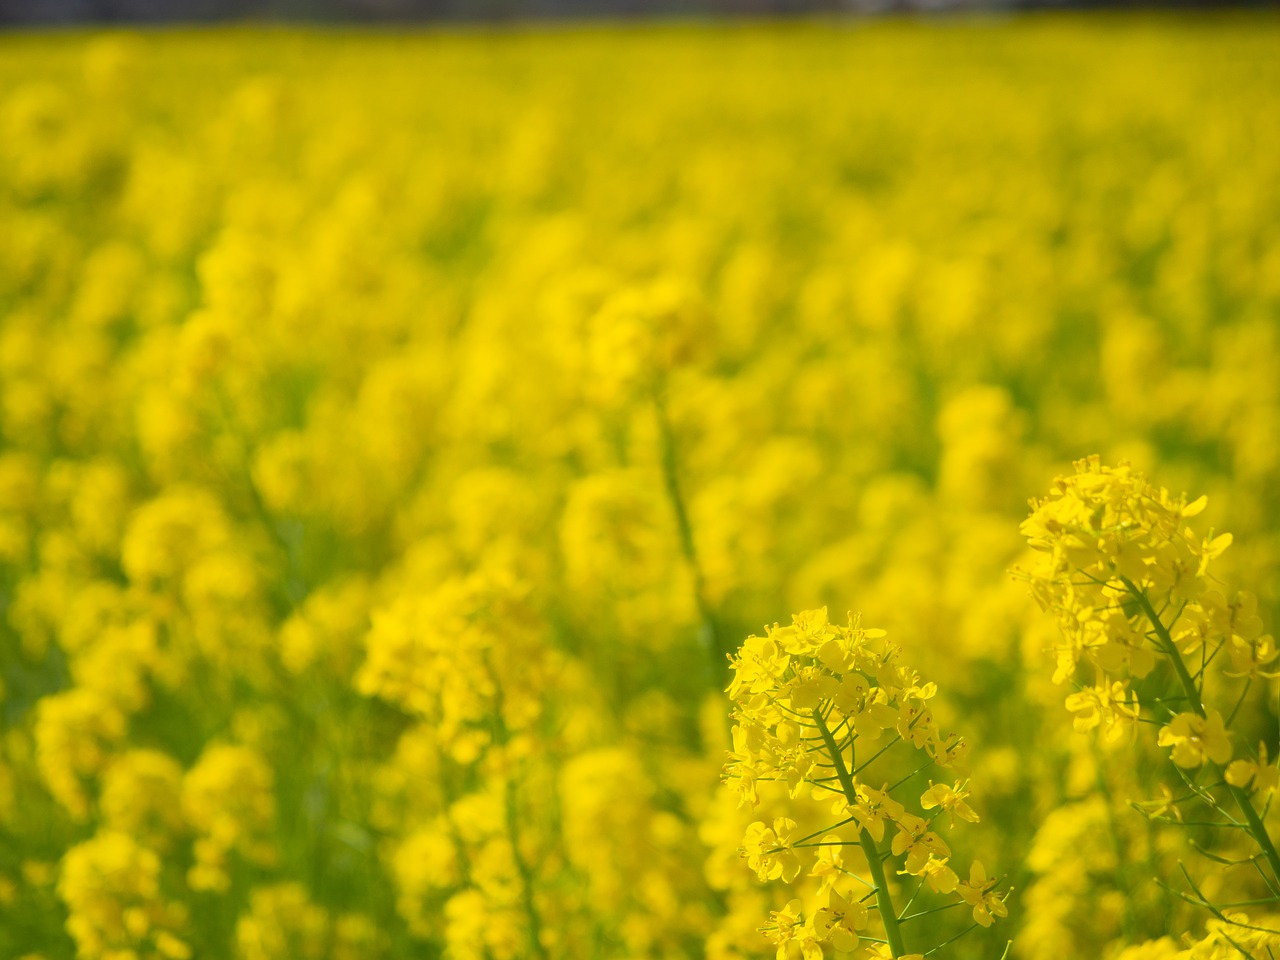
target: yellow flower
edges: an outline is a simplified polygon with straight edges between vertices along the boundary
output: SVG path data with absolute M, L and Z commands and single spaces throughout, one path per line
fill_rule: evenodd
M 1136 694 L 1130 689 L 1126 681 L 1117 680 L 1108 685 L 1088 686 L 1067 696 L 1065 701 L 1067 709 L 1074 714 L 1073 727 L 1077 732 L 1085 732 L 1100 727 L 1106 741 L 1114 742 L 1126 733 L 1135 734 L 1140 712 Z
M 821 880 L 821 890 L 829 889 L 845 872 L 842 841 L 839 835 L 833 834 L 823 836 L 817 859 L 808 875 Z
M 939 835 L 929 829 L 929 822 L 922 818 L 909 813 L 903 813 L 897 822 L 898 832 L 894 837 L 891 846 L 893 854 L 906 856 L 904 865 L 907 872 L 914 875 L 921 875 L 932 858 L 945 859 L 950 856 L 950 851 Z
M 781 816 L 774 820 L 772 828 L 759 821 L 749 824 L 743 839 L 743 852 L 751 869 L 755 870 L 761 881 L 780 878 L 789 883 L 797 876 L 801 868 L 801 861 L 789 845 L 797 827 L 796 821 Z
M 158 854 L 144 848 L 125 833 L 105 831 L 66 852 L 57 889 L 68 910 L 67 928 L 76 942 L 78 955 L 89 960 L 106 960 L 130 950 L 141 957 L 148 942 L 154 942 L 162 956 L 175 960 L 186 960 L 191 951 L 179 936 L 185 918 L 182 910 L 162 897 L 160 886 L 161 864 Z
M 921 796 L 921 805 L 924 810 L 940 808 L 949 814 L 951 825 L 954 826 L 956 816 L 971 823 L 979 822 L 979 816 L 964 802 L 970 791 L 958 781 L 952 786 L 941 784 L 935 784 L 930 780 L 930 788 Z
M 260 865 L 272 865 L 276 856 L 272 835 L 275 822 L 274 776 L 264 757 L 246 747 L 212 743 L 185 777 L 182 786 L 182 808 L 189 823 L 199 835 L 195 843 L 196 863 L 188 872 L 188 881 L 194 889 L 225 891 L 230 885 L 227 858 L 232 852 Z
M 886 824 L 896 824 L 905 814 L 905 808 L 885 791 L 860 785 L 858 793 L 858 803 L 850 808 L 849 815 L 853 816 L 861 829 L 866 830 L 877 843 L 883 840 Z
M 800 901 L 793 898 L 782 910 L 770 912 L 770 923 L 760 929 L 770 940 L 778 945 L 776 953 L 776 960 L 822 960 L 823 954 L 821 946 L 814 940 L 811 929 L 802 917 Z
M 925 878 L 933 890 L 942 893 L 951 893 L 955 891 L 959 883 L 958 877 L 945 858 L 941 859 L 931 856 L 919 874 Z
M 831 888 L 828 892 L 828 904 L 815 912 L 812 922 L 814 933 L 818 939 L 829 943 L 839 952 L 849 952 L 856 948 L 860 939 L 858 932 L 867 925 L 868 907 L 860 901 L 850 901 Z
M 40 699 L 36 717 L 35 736 L 37 762 L 41 775 L 54 798 L 77 820 L 87 819 L 90 809 L 85 781 L 100 774 L 106 764 L 108 748 L 124 737 L 127 726 L 126 718 L 119 709 L 98 690 L 75 688 Z
M 270 960 L 283 956 L 309 960 L 325 957 L 328 948 L 331 922 L 325 910 L 311 902 L 306 890 L 296 882 L 253 888 L 249 898 L 249 909 L 237 920 L 235 937 L 240 960 Z
M 990 927 L 995 918 L 1007 917 L 1007 907 L 1002 897 L 993 889 L 997 881 L 988 878 L 984 866 L 977 860 L 971 866 L 969 879 L 960 883 L 958 891 L 963 900 L 972 907 L 974 920 L 985 927 Z
M 1216 710 L 1208 710 L 1205 716 L 1186 712 L 1180 713 L 1167 725 L 1161 729 L 1158 739 L 1159 746 L 1172 746 L 1171 758 L 1178 766 L 1189 769 L 1201 766 L 1208 760 L 1220 765 L 1228 762 L 1232 756 L 1232 748 L 1221 716 Z
M 1280 783 L 1280 771 L 1275 764 L 1268 762 L 1268 753 L 1265 742 L 1259 741 L 1257 761 L 1242 759 L 1232 761 L 1226 768 L 1224 775 L 1228 783 L 1241 788 L 1251 787 L 1252 791 L 1256 791 L 1265 794 L 1273 792 Z
M 114 760 L 104 775 L 100 801 L 101 814 L 106 825 L 134 836 L 158 851 L 166 850 L 185 825 L 181 806 L 182 770 L 177 762 L 163 753 L 150 750 L 130 750 Z

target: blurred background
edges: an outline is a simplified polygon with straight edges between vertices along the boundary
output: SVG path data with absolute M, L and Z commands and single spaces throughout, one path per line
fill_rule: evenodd
M 821 911 L 824 872 L 764 885 L 739 856 L 750 824 L 792 819 L 813 838 L 831 826 L 830 804 L 766 783 L 757 809 L 721 784 L 730 741 L 727 654 L 761 626 L 822 605 L 885 630 L 939 690 L 930 707 L 940 730 L 966 737 L 977 825 L 946 836 L 962 877 L 976 860 L 1015 893 L 1007 921 L 970 932 L 939 958 L 1030 960 L 1225 960 L 1236 955 L 1221 938 L 1182 952 L 1169 933 L 1211 936 L 1182 883 L 1226 901 L 1259 903 L 1272 891 L 1248 861 L 1222 872 L 1237 837 L 1155 821 L 1185 784 L 1156 739 L 1076 737 L 1072 686 L 1054 680 L 1059 628 L 1009 570 L 1026 566 L 1026 504 L 1083 455 L 1131 461 L 1174 496 L 1209 497 L 1196 536 L 1236 538 L 1213 570 L 1254 666 L 1207 652 L 1200 605 L 1179 611 L 1245 767 L 1280 754 L 1280 687 L 1258 638 L 1280 621 L 1280 130 L 1280 16 L 1274 11 L 1023 12 L 1024 4 L 675 0 L 0 0 L 0 259 L 0 960 L 763 960 L 777 951 L 759 930 L 793 899 Z M 861 778 L 894 787 L 915 818 L 939 776 L 903 750 Z M 925 918 L 908 947 L 947 942 L 980 919 L 901 889 Z M 1134 687 L 1153 724 L 1171 677 L 1157 669 Z M 1278 936 L 1251 960 L 1277 960 Z
M 925 13 L 1060 8 L 1183 8 L 1276 7 L 1276 2 L 1227 2 L 1223 0 L 1149 0 L 1143 3 L 1120 0 L 873 0 L 0 0 L 0 25 L 48 25 L 86 23 L 161 23 L 258 19 L 296 21 L 301 20 L 370 22 L 491 21 L 538 19 L 619 17 L 654 17 L 764 15 Z

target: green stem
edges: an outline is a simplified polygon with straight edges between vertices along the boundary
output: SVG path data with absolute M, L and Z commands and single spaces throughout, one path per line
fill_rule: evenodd
M 1116 859 L 1116 879 L 1121 889 L 1129 889 L 1128 869 L 1129 859 L 1117 819 L 1114 800 L 1104 769 L 1104 760 L 1096 741 L 1093 744 L 1095 780 L 1098 791 L 1106 800 L 1105 806 L 1109 831 Z M 1127 939 L 1137 939 L 1135 911 L 1131 898 L 1124 897 L 1121 925 Z
M 699 563 L 691 524 L 679 480 L 675 443 L 660 387 L 655 387 L 653 396 L 658 424 L 664 482 L 677 525 L 682 553 L 691 570 L 696 604 L 700 619 L 699 639 L 711 658 L 712 680 L 720 681 L 726 655 L 729 651 L 722 649 L 713 613 L 706 597 L 705 581 Z
M 520 835 L 517 808 L 518 793 L 515 777 L 509 771 L 505 778 L 505 821 L 514 865 L 521 884 L 521 901 L 526 917 L 530 955 L 541 960 L 550 960 L 541 938 L 542 926 L 534 895 L 536 878 L 520 847 Z M 504 716 L 504 690 L 489 658 L 485 657 L 484 664 L 495 691 L 492 717 L 494 741 L 500 746 L 504 746 L 510 741 L 510 732 L 506 726 Z
M 508 775 L 506 779 L 506 824 L 515 867 L 521 882 L 521 898 L 528 925 L 528 941 L 533 955 L 543 960 L 550 960 L 542 942 L 540 917 L 534 898 L 535 879 L 532 870 L 525 859 L 519 845 L 519 831 L 515 807 L 517 795 L 514 779 Z
M 1146 594 L 1128 579 L 1122 577 L 1121 581 L 1139 604 L 1151 625 L 1172 665 L 1185 694 L 1195 713 L 1202 718 L 1207 714 L 1200 694 L 1168 630 L 1155 610 Z M 1280 856 L 1255 808 L 1244 790 L 1228 783 L 1227 789 L 1235 800 L 1245 818 L 1248 831 L 1264 854 L 1276 878 L 1280 880 Z M 1222 777 L 1222 772 L 1217 764 L 1210 764 L 1217 774 Z
M 906 952 L 897 914 L 887 883 L 882 861 L 874 840 L 864 827 L 859 834 L 859 841 L 866 858 L 874 886 L 878 910 L 884 923 L 886 938 L 893 958 L 903 957 Z M 852 807 L 859 803 L 855 782 L 844 760 L 843 755 L 819 711 L 815 710 L 813 716 L 818 730 L 830 754 L 847 801 Z

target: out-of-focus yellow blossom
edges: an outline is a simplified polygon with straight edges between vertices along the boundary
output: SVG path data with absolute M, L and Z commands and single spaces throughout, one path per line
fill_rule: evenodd
M 555 676 L 555 657 L 542 645 L 541 624 L 527 603 L 527 589 L 507 574 L 482 572 L 448 581 L 427 595 L 401 598 L 388 608 L 374 610 L 366 641 L 367 659 L 355 678 L 358 690 L 368 695 L 376 695 L 438 726 L 440 739 L 458 759 L 474 758 L 491 740 L 494 718 L 510 733 L 525 732 L 541 713 L 542 706 L 536 695 Z
M 216 497 L 208 491 L 192 488 L 172 489 L 140 507 L 131 518 L 121 546 L 121 563 L 124 571 L 135 584 L 157 591 L 181 591 L 186 577 L 203 559 L 229 547 L 232 535 L 226 516 Z
M 680 553 L 678 535 L 669 504 L 661 491 L 661 477 L 632 470 L 601 473 L 580 480 L 569 492 L 560 527 L 566 581 L 578 615 L 588 621 L 599 616 L 602 609 L 607 610 L 625 636 L 639 643 L 660 642 L 653 628 L 655 622 L 692 624 L 696 615 L 691 573 Z
M 251 894 L 249 908 L 236 923 L 237 955 L 244 960 L 266 960 L 284 956 L 302 958 L 336 957 L 345 960 L 379 955 L 379 940 L 367 917 L 351 913 L 334 916 L 312 902 L 305 889 L 297 882 L 254 888 Z
M 445 936 L 447 944 L 445 956 L 453 960 L 483 960 L 488 956 L 497 960 L 511 960 L 522 955 L 523 940 L 521 919 L 515 902 L 497 907 L 478 890 L 465 890 L 450 898 L 444 907 Z
M 76 943 L 78 956 L 106 960 L 131 955 L 143 960 L 187 960 L 193 953 L 180 934 L 186 921 L 186 909 L 167 900 L 161 889 L 161 860 L 157 854 L 138 845 L 126 832 L 106 831 L 66 852 L 58 882 L 58 893 L 68 910 L 67 929 Z
M 1198 767 L 1208 760 L 1220 765 L 1226 764 L 1232 755 L 1232 749 L 1221 715 L 1214 711 L 1209 711 L 1207 716 L 1190 713 L 1180 713 L 1160 731 L 1158 741 L 1161 746 L 1172 747 L 1171 756 L 1173 762 L 1184 768 Z
M 247 960 L 266 960 L 273 957 L 286 956 L 302 958 L 318 958 L 328 955 L 328 919 L 324 911 L 312 904 L 300 884 L 291 883 L 274 886 L 255 888 L 251 894 L 249 909 L 236 923 L 236 939 L 239 956 Z
M 1273 954 L 1280 946 L 1280 933 L 1275 932 L 1277 919 L 1274 915 L 1258 917 L 1252 917 L 1246 913 L 1232 910 L 1219 918 L 1209 920 L 1206 924 L 1206 934 L 1201 940 L 1189 943 L 1188 949 L 1175 955 L 1181 960 L 1227 960 L 1227 958 L 1243 956 L 1252 960 L 1260 960 Z
M 1127 947 L 1118 954 L 1116 960 L 1175 960 L 1182 955 L 1177 944 L 1172 938 L 1167 936 L 1141 944 Z
M 215 743 L 205 751 L 198 762 L 184 777 L 181 796 L 182 810 L 196 837 L 194 843 L 195 863 L 188 872 L 188 882 L 194 890 L 226 891 L 231 882 L 232 857 L 240 857 L 249 862 L 267 865 L 276 862 L 277 852 L 273 838 L 276 815 L 273 773 L 263 758 L 247 747 Z
M 86 788 L 105 768 L 110 751 L 127 733 L 127 721 L 123 714 L 101 694 L 89 689 L 73 689 L 41 700 L 35 728 L 36 759 L 43 779 L 52 796 L 77 820 L 86 820 L 90 812 L 90 794 Z
M 113 760 L 103 775 L 99 804 L 102 820 L 108 828 L 136 838 L 148 848 L 164 854 L 172 849 L 175 838 L 183 833 L 186 825 L 183 815 L 182 800 L 183 770 L 174 759 L 158 751 L 135 749 L 121 754 Z
M 34 457 L 20 451 L 8 451 L 0 456 L 0 559 L 9 564 L 25 563 L 31 546 L 32 525 L 39 502 L 40 465 Z
M 58 868 L 57 864 L 41 860 L 28 859 L 23 861 L 21 867 L 21 873 L 24 881 L 34 887 L 48 887 L 54 884 L 58 875 Z
M 583 375 L 588 399 L 611 406 L 639 397 L 642 403 L 659 387 L 658 379 L 675 365 L 690 360 L 708 334 L 705 309 L 696 304 L 694 292 L 688 289 L 676 278 L 667 278 L 642 287 L 624 288 L 607 299 L 587 322 Z
M 354 578 L 342 582 L 330 584 L 310 594 L 304 605 L 285 622 L 280 631 L 280 659 L 291 672 L 299 674 L 315 664 L 339 678 L 348 678 L 354 670 L 359 656 L 360 641 L 368 628 L 370 589 L 364 578 Z
M 7 823 L 12 822 L 15 802 L 15 794 L 16 776 L 12 764 L 0 752 L 0 823 Z
M 399 893 L 398 909 L 409 921 L 411 928 L 424 936 L 434 932 L 433 911 L 444 892 L 461 885 L 463 879 L 460 842 L 447 818 L 441 816 L 438 821 L 420 828 L 405 839 L 395 853 L 394 867 Z M 438 902 L 432 905 L 431 899 L 436 898 Z
M 1223 773 L 1227 782 L 1238 787 L 1248 787 L 1265 795 L 1275 790 L 1280 784 L 1280 768 L 1268 760 L 1268 752 L 1265 742 L 1259 742 L 1258 760 L 1239 759 L 1232 761 Z

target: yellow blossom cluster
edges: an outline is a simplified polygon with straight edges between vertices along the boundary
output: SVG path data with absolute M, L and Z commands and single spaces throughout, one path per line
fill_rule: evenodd
M 193 955 L 189 946 L 174 933 L 185 921 L 185 907 L 164 900 L 161 890 L 162 865 L 158 854 L 139 845 L 129 834 L 116 831 L 102 831 L 92 839 L 70 849 L 64 858 L 57 890 L 71 912 L 67 927 L 80 955 L 116 960 L 134 957 L 150 960 L 187 960 Z
M 1264 633 L 1255 595 L 1241 591 L 1228 596 L 1208 568 L 1232 543 L 1232 534 L 1199 536 L 1186 521 L 1205 510 L 1207 496 L 1188 502 L 1152 485 L 1126 462 L 1112 469 L 1095 456 L 1077 463 L 1074 475 L 1057 479 L 1049 496 L 1037 502 L 1021 529 L 1043 561 L 1023 574 L 1041 606 L 1056 616 L 1062 638 L 1056 649 L 1055 683 L 1072 678 L 1082 660 L 1093 667 L 1094 682 L 1066 698 L 1079 732 L 1098 728 L 1111 739 L 1132 731 L 1141 714 L 1132 681 L 1145 679 L 1162 659 L 1170 662 L 1186 696 L 1182 706 L 1159 730 L 1159 745 L 1171 748 L 1171 758 L 1180 768 L 1195 769 L 1209 762 L 1225 767 L 1234 756 L 1222 715 L 1202 702 L 1206 668 L 1225 651 L 1225 677 L 1250 681 L 1280 676 L 1273 668 L 1280 655 L 1272 636 Z M 1227 781 L 1235 786 L 1274 789 L 1263 744 L 1258 762 L 1241 759 L 1228 768 Z M 1188 670 L 1187 660 L 1200 662 L 1193 676 Z
M 1097 681 L 1092 691 L 1072 696 L 1067 706 L 1075 713 L 1078 730 L 1100 726 L 1109 733 L 1122 718 L 1136 716 L 1128 681 L 1147 677 L 1170 640 L 1182 657 L 1198 657 L 1207 663 L 1225 649 L 1233 677 L 1274 677 L 1270 667 L 1280 654 L 1271 635 L 1264 635 L 1255 596 L 1243 591 L 1227 597 L 1209 572 L 1210 564 L 1230 546 L 1233 535 L 1199 536 L 1186 521 L 1205 510 L 1207 496 L 1188 502 L 1152 485 L 1125 462 L 1116 468 L 1104 467 L 1096 456 L 1077 464 L 1075 475 L 1058 479 L 1048 497 L 1037 502 L 1021 529 L 1045 560 L 1028 575 L 1036 599 L 1058 619 L 1064 643 L 1057 648 L 1056 683 L 1073 677 L 1081 659 L 1093 665 Z M 1190 715 L 1184 714 L 1175 737 L 1183 749 L 1181 766 L 1198 766 L 1202 758 L 1186 746 Z M 1208 748 L 1222 764 L 1231 756 L 1217 745 Z M 1206 740 L 1221 740 L 1221 717 L 1210 723 L 1216 734 Z M 1163 616 L 1161 627 L 1152 623 Z
M 897 874 L 919 878 L 912 904 L 926 882 L 933 892 L 953 895 L 972 908 L 974 922 L 986 928 L 1008 913 L 1003 897 L 980 861 L 974 861 L 964 882 L 949 864 L 952 850 L 933 825 L 945 813 L 952 827 L 957 817 L 973 823 L 980 819 L 968 803 L 968 780 L 934 784 L 931 778 L 911 810 L 894 796 L 908 794 L 925 770 L 963 769 L 968 747 L 961 737 L 941 732 L 929 704 L 938 690 L 903 663 L 901 649 L 880 630 L 863 629 L 856 618 L 843 627 L 831 624 L 824 608 L 795 614 L 791 625 L 768 628 L 763 636 L 749 636 L 734 660 L 729 694 L 734 703 L 733 751 L 725 775 L 742 802 L 758 806 L 761 781 L 785 781 L 789 798 L 829 806 L 834 823 L 826 831 L 802 831 L 790 816 L 750 823 L 742 840 L 743 857 L 761 880 L 781 879 L 790 885 L 802 872 L 820 879 L 818 892 L 827 902 L 805 919 L 798 899 L 774 914 L 765 930 L 778 947 L 778 960 L 822 958 L 824 944 L 844 955 L 879 956 L 875 943 L 887 943 L 894 957 L 923 955 L 904 953 L 902 925 L 919 917 L 895 906 L 883 867 L 902 864 Z M 890 786 L 892 748 L 901 744 L 926 754 L 925 763 Z M 885 936 L 857 950 L 869 922 L 868 901 L 874 901 Z M 859 847 L 864 869 L 845 865 L 844 847 Z
M 1165 784 L 1154 800 L 1135 800 L 1135 807 L 1153 820 L 1182 825 L 1181 802 L 1207 809 L 1210 818 L 1199 824 L 1238 830 L 1253 844 L 1257 853 L 1236 859 L 1237 842 L 1213 859 L 1228 866 L 1253 865 L 1263 885 L 1249 905 L 1280 905 L 1280 859 L 1265 819 L 1280 773 L 1269 759 L 1265 732 L 1260 731 L 1256 755 L 1237 757 L 1228 726 L 1234 725 L 1254 683 L 1280 676 L 1272 667 L 1280 654 L 1257 613 L 1256 597 L 1245 592 L 1228 595 L 1209 567 L 1233 542 L 1230 534 L 1199 536 L 1188 521 L 1204 511 L 1208 498 L 1173 497 L 1123 461 L 1113 469 L 1095 456 L 1076 462 L 1074 474 L 1056 479 L 1047 498 L 1032 501 L 1033 512 L 1021 527 L 1041 562 L 1020 573 L 1041 606 L 1057 618 L 1061 640 L 1055 646 L 1057 684 L 1072 677 L 1082 660 L 1093 667 L 1094 681 L 1066 698 L 1077 731 L 1101 730 L 1106 741 L 1116 741 L 1144 720 L 1159 725 L 1157 741 L 1179 773 L 1178 796 Z M 1188 874 L 1186 900 L 1209 910 L 1222 925 L 1192 951 L 1232 942 L 1222 931 L 1237 925 L 1254 945 L 1240 952 L 1260 956 L 1280 931 L 1250 923 L 1247 915 L 1224 912 L 1240 904 L 1217 905 Z M 1143 682 L 1159 667 L 1176 692 L 1150 696 L 1146 718 L 1132 684 Z M 1229 694 L 1236 700 L 1226 719 L 1211 703 Z M 1239 814 L 1227 810 L 1213 793 L 1219 788 L 1233 799 Z

